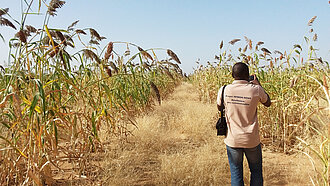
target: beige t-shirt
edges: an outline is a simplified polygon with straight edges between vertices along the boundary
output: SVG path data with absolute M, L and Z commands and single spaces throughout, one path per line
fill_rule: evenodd
M 224 98 L 225 112 L 228 129 L 227 135 L 224 141 L 226 145 L 231 147 L 242 148 L 251 148 L 256 146 L 260 144 L 259 128 L 258 124 L 257 113 L 257 106 L 259 102 L 264 103 L 267 101 L 268 97 L 264 90 L 261 86 L 252 84 L 245 80 L 234 80 L 232 84 L 226 86 L 224 93 Z M 217 104 L 221 106 L 221 101 L 222 87 L 218 90 Z

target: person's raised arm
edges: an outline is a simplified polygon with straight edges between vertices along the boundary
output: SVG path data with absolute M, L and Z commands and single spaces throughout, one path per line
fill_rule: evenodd
M 267 96 L 267 101 L 264 103 L 262 103 L 264 106 L 269 107 L 271 106 L 271 100 L 269 95 L 265 92 L 265 93 Z
M 253 74 L 254 78 L 251 82 L 252 83 L 258 85 L 262 88 L 263 92 L 260 93 L 263 94 L 267 96 L 267 98 L 265 99 L 268 99 L 264 102 L 261 102 L 264 106 L 269 107 L 271 106 L 271 101 L 270 97 L 262 87 L 261 84 L 255 74 L 254 75 Z

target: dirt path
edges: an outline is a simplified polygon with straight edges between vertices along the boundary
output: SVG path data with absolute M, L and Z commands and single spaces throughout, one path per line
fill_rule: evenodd
M 113 149 L 108 153 L 107 162 L 105 169 L 105 176 L 103 182 L 109 185 L 230 185 L 230 175 L 229 166 L 223 141 L 223 137 L 218 137 L 214 128 L 214 124 L 216 120 L 216 106 L 212 104 L 201 103 L 197 92 L 192 85 L 185 83 L 175 89 L 177 90 L 160 106 L 156 106 L 153 111 L 136 119 L 139 127 L 140 128 L 133 132 L 134 136 L 129 138 L 127 143 L 114 145 Z M 310 185 L 308 173 L 312 169 L 307 159 L 298 155 L 287 155 L 271 152 L 265 147 L 263 151 L 264 173 L 265 185 Z M 249 183 L 249 171 L 245 160 L 244 178 L 245 183 Z

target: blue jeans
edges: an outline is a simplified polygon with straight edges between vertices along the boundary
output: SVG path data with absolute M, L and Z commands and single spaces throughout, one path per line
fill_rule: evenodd
M 243 153 L 244 153 L 247 159 L 251 174 L 250 183 L 251 186 L 261 186 L 263 185 L 262 164 L 262 153 L 261 146 L 259 143 L 259 145 L 253 148 L 234 148 L 227 146 L 227 153 L 230 167 L 231 177 L 231 185 L 234 186 L 244 186 L 243 175 Z

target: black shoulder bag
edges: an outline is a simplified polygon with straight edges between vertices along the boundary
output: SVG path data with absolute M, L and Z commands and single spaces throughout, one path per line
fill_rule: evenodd
M 221 115 L 216 124 L 217 134 L 219 136 L 226 136 L 227 132 L 227 124 L 224 112 L 224 92 L 226 85 L 224 85 L 222 91 L 221 100 L 220 111 Z

